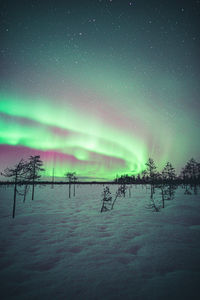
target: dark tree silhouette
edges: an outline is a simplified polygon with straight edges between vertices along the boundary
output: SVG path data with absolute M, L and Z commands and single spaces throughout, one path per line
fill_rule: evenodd
M 162 208 L 166 207 L 165 206 L 165 201 L 167 200 L 171 200 L 173 197 L 176 186 L 175 180 L 176 178 L 175 169 L 170 162 L 167 162 L 161 173 L 161 183 L 159 186 L 160 190 L 161 188 L 162 204 Z
M 71 196 L 71 183 L 73 182 L 75 174 L 77 173 L 73 172 L 67 172 L 65 175 L 65 176 L 68 180 L 69 186 L 69 199 Z
M 130 186 L 128 187 L 129 193 L 129 199 L 131 196 L 131 190 L 132 186 Z
M 200 165 L 197 161 L 192 158 L 186 163 L 186 164 L 182 170 L 182 176 L 185 181 L 193 182 L 197 182 L 198 178 L 199 180 L 200 172 Z
M 153 196 L 151 199 L 150 197 L 150 202 L 147 207 L 149 209 L 150 209 L 155 212 L 160 212 L 161 207 L 160 204 L 157 204 L 154 199 Z
M 119 186 L 116 192 L 115 199 L 114 199 L 112 204 L 111 209 L 112 210 L 117 199 L 117 198 L 122 196 L 123 195 L 125 197 L 127 186 L 124 184 L 123 184 Z
M 26 196 L 29 190 L 30 186 L 29 187 L 28 183 L 25 183 L 24 192 L 23 196 L 24 196 L 23 200 L 24 204 L 26 200 Z
M 155 182 L 155 180 L 157 176 L 157 170 L 154 160 L 151 158 L 150 157 L 145 165 L 147 166 L 146 173 L 149 177 L 151 181 L 151 182 Z
M 149 158 L 146 164 L 147 167 L 146 172 L 147 176 L 149 177 L 151 188 L 151 198 L 153 198 L 154 190 L 154 185 L 156 180 L 158 176 L 157 170 L 154 160 L 151 158 Z
M 162 179 L 165 183 L 166 181 L 172 183 L 174 182 L 172 181 L 174 181 L 176 177 L 175 170 L 171 163 L 169 162 L 167 162 L 167 163 L 163 170 L 162 171 Z
M 136 180 L 134 175 L 128 176 L 130 175 L 125 174 L 123 176 L 122 174 L 119 178 L 118 174 L 114 180 L 115 183 L 124 184 L 131 184 L 135 182 Z
M 28 179 L 32 181 L 32 200 L 34 199 L 35 181 L 35 180 L 40 178 L 41 177 L 40 172 L 45 170 L 46 169 L 42 168 L 43 164 L 43 161 L 41 160 L 39 155 L 35 155 L 37 156 L 31 156 L 29 157 L 28 170 Z
M 19 193 L 17 189 L 17 185 L 22 181 L 24 180 L 26 176 L 28 171 L 27 166 L 27 162 L 25 162 L 22 158 L 19 163 L 12 168 L 7 168 L 0 174 L 6 177 L 13 178 L 14 180 L 14 188 L 13 205 L 13 210 L 12 215 L 13 219 L 15 217 L 16 203 L 16 199 L 17 193 Z
M 174 199 L 175 191 L 176 190 L 178 186 L 177 185 L 170 182 L 168 183 L 164 182 L 166 183 L 162 183 L 157 187 L 161 190 L 162 204 L 162 208 L 165 208 L 165 201 L 168 200 L 172 200 Z
M 141 174 L 142 178 L 142 183 L 145 183 L 149 181 L 148 172 L 145 170 L 143 170 Z
M 111 208 L 109 208 L 112 202 L 112 198 L 111 193 L 108 186 L 106 186 L 103 191 L 102 196 L 103 197 L 102 201 L 102 205 L 101 210 L 100 212 L 104 212 L 109 210 Z
M 76 172 L 74 172 L 73 179 L 74 188 L 73 193 L 74 198 L 75 197 L 75 193 L 76 183 L 78 179 L 79 178 L 75 176 L 76 174 Z

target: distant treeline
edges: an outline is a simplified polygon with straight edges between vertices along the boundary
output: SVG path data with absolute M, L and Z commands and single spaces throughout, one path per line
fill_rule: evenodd
M 168 183 L 179 184 L 183 184 L 181 183 L 190 184 L 199 184 L 200 182 L 200 163 L 195 160 L 196 159 L 191 158 L 182 169 L 179 175 L 176 174 L 175 169 L 170 162 L 167 162 L 165 166 L 161 172 L 158 172 L 154 160 L 151 158 L 149 158 L 146 164 L 146 170 L 136 176 L 132 175 L 131 176 L 126 174 L 119 176 L 121 177 L 117 176 L 114 180 L 114 182 L 121 184 L 157 184 L 163 183 L 170 184 Z
M 153 159 L 149 158 L 145 165 L 146 165 L 146 169 L 141 173 L 136 176 L 126 174 L 119 176 L 117 174 L 116 178 L 111 181 L 79 181 L 77 176 L 75 172 L 69 172 L 64 175 L 67 181 L 55 181 L 53 176 L 51 180 L 42 180 L 38 181 L 41 177 L 40 173 L 45 170 L 42 167 L 43 163 L 40 159 L 40 156 L 31 156 L 28 162 L 22 159 L 19 163 L 12 168 L 7 168 L 0 174 L 6 177 L 10 177 L 11 180 L 4 181 L 0 181 L 0 184 L 11 184 L 15 183 L 20 184 L 32 184 L 33 188 L 33 195 L 34 193 L 34 184 L 53 184 L 57 185 L 62 184 L 68 184 L 72 185 L 79 184 L 150 184 L 169 183 L 180 184 L 184 183 L 189 184 L 200 184 L 200 163 L 195 160 L 196 159 L 191 158 L 182 169 L 179 175 L 177 175 L 175 169 L 170 162 L 167 162 L 165 166 L 161 172 L 157 172 L 157 167 Z

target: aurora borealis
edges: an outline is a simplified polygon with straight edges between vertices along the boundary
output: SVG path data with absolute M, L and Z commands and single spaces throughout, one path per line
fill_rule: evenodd
M 74 1 L 10 1 L 1 1 L 1 27 L 0 112 L 0 170 L 32 154 L 39 154 L 44 161 L 47 176 L 51 176 L 53 167 L 56 176 L 61 177 L 68 171 L 76 171 L 81 178 L 111 179 L 118 175 L 126 173 L 135 175 L 141 173 L 149 156 L 154 158 L 160 169 L 169 160 L 178 171 L 190 157 L 200 160 L 199 117 L 199 72 L 198 56 L 199 52 L 199 33 L 198 26 L 200 1 L 174 1 L 170 4 L 163 1 L 128 1 L 106 0 Z

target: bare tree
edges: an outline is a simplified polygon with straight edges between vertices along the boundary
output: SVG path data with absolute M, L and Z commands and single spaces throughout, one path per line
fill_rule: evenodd
M 35 181 L 35 180 L 40 178 L 41 177 L 40 172 L 45 170 L 46 169 L 42 168 L 43 164 L 43 161 L 41 160 L 39 155 L 35 155 L 37 156 L 31 156 L 29 157 L 28 170 L 28 179 L 32 181 L 32 200 L 34 199 Z
M 29 187 L 28 183 L 25 183 L 24 191 L 23 196 L 24 196 L 23 200 L 24 204 L 26 200 L 26 196 L 29 190 L 30 186 Z
M 15 215 L 16 205 L 16 201 L 17 193 L 19 193 L 17 186 L 20 182 L 24 180 L 28 171 L 27 168 L 27 162 L 25 162 L 22 158 L 19 163 L 12 168 L 7 168 L 0 174 L 6 177 L 13 178 L 14 180 L 14 190 L 13 203 L 13 207 L 12 216 L 14 219 Z
M 73 181 L 75 174 L 75 172 L 69 172 L 65 174 L 65 176 L 68 180 L 69 186 L 69 199 L 71 196 L 71 184 Z
M 154 197 L 150 198 L 150 202 L 147 207 L 148 209 L 152 209 L 152 211 L 157 212 L 159 212 L 161 208 L 161 206 L 155 202 L 154 198 L 152 198 Z

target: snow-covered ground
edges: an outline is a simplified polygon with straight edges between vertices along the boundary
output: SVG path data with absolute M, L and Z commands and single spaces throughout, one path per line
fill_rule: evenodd
M 16 219 L 11 219 L 12 209 L 13 187 L 0 187 L 0 273 L 1 299 L 31 299 L 65 299 L 69 300 L 74 299 L 86 300 L 95 299 L 113 300 L 124 299 L 199 299 L 200 269 L 200 197 L 196 195 L 184 195 L 184 190 L 178 187 L 174 200 L 165 201 L 166 207 L 158 212 L 154 212 L 147 208 L 149 201 L 149 190 L 140 186 L 133 186 L 131 192 L 131 198 L 127 192 L 126 197 L 117 199 L 114 210 L 100 213 L 103 185 L 79 185 L 76 190 L 76 197 L 68 198 L 68 185 L 56 186 L 52 190 L 50 186 L 36 187 L 34 201 L 31 201 L 30 191 L 24 204 L 22 198 L 18 197 L 16 211 Z M 157 190 L 154 200 L 158 203 L 160 196 Z M 112 193 L 116 190 L 117 186 L 110 186 Z

